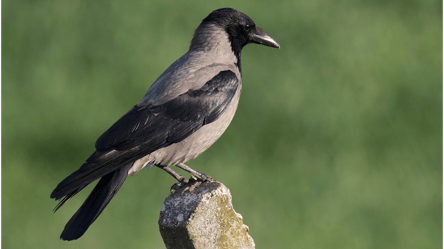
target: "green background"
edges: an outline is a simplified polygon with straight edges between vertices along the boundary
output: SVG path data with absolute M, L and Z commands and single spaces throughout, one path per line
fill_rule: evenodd
M 243 91 L 235 118 L 221 139 L 189 165 L 219 180 L 231 189 L 234 207 L 243 217 L 258 248 L 442 248 L 442 2 L 433 0 L 281 1 L 186 1 L 81 1 L 77 0 L 43 1 L 3 0 L 2 5 L 2 247 L 10 248 L 164 248 L 157 223 L 161 205 L 175 180 L 160 169 L 143 170 L 127 180 L 115 198 L 82 238 L 71 243 L 58 240 L 63 227 L 91 191 L 92 185 L 80 193 L 55 214 L 51 211 L 57 203 L 48 196 L 62 179 L 79 167 L 94 150 L 94 142 L 109 126 L 141 99 L 152 82 L 173 62 L 187 51 L 194 29 L 214 9 L 230 6 L 244 12 L 281 44 L 281 50 L 250 44 L 242 51 Z

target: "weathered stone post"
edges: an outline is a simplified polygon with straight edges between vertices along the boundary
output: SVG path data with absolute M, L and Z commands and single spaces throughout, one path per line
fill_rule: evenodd
M 232 205 L 232 197 L 228 188 L 221 183 L 216 181 L 210 182 L 199 182 L 194 181 L 182 187 L 166 198 L 162 206 L 159 221 L 159 228 L 165 244 L 168 249 L 197 248 L 197 249 L 224 248 L 255 248 L 254 240 L 248 234 L 249 227 L 243 224 L 243 219 L 241 215 L 235 212 Z

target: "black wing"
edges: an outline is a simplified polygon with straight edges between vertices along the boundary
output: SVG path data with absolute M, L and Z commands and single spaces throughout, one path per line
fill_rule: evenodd
M 218 119 L 225 110 L 233 98 L 240 83 L 234 72 L 227 70 L 219 73 L 198 90 L 190 90 L 163 104 L 155 105 L 135 106 L 100 136 L 96 143 L 96 151 L 79 169 L 63 180 L 51 194 L 52 198 L 59 199 L 65 196 L 67 200 L 77 193 L 80 189 L 97 179 L 123 166 L 159 149 L 181 141 L 196 131 L 201 127 Z
M 143 145 L 147 154 L 173 143 L 179 142 L 193 133 L 203 125 L 213 122 L 222 114 L 232 99 L 238 87 L 239 82 L 234 72 L 227 70 L 219 73 L 198 90 L 190 90 L 174 99 L 167 102 L 161 105 L 154 106 L 150 105 L 142 106 L 135 106 L 104 133 L 99 138 L 96 143 L 96 150 L 107 150 L 111 149 L 124 150 Z

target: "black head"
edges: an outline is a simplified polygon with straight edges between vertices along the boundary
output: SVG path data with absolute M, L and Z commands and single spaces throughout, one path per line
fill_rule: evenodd
M 261 29 L 257 27 L 252 19 L 243 13 L 231 8 L 223 8 L 214 11 L 207 16 L 202 22 L 196 31 L 192 43 L 193 47 L 193 41 L 206 37 L 199 34 L 209 26 L 213 25 L 221 28 L 227 32 L 233 52 L 239 56 L 241 51 L 244 46 L 250 43 L 255 43 L 277 48 L 280 48 L 279 44 L 269 35 Z

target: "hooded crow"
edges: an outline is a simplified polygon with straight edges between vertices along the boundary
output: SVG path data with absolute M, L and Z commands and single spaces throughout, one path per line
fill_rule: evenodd
M 213 180 L 209 176 L 196 171 L 185 164 L 189 160 L 195 158 L 211 146 L 224 132 L 233 118 L 237 108 L 242 86 L 241 67 L 241 49 L 249 43 L 256 43 L 280 49 L 279 44 L 268 34 L 254 24 L 252 19 L 243 13 L 231 8 L 222 8 L 214 11 L 208 15 L 196 29 L 188 52 L 181 57 L 165 70 L 151 86 L 141 101 L 131 109 L 98 138 L 95 145 L 96 150 L 79 169 L 61 181 L 52 193 L 50 197 L 60 201 L 55 211 L 90 183 L 100 178 L 96 186 L 83 204 L 66 225 L 61 235 L 62 240 L 75 240 L 82 236 L 104 209 L 120 188 L 127 177 L 135 174 L 145 167 L 157 166 L 170 174 L 179 181 L 178 185 L 187 183 L 188 179 L 173 171 L 170 166 L 176 166 L 190 173 L 200 181 Z

